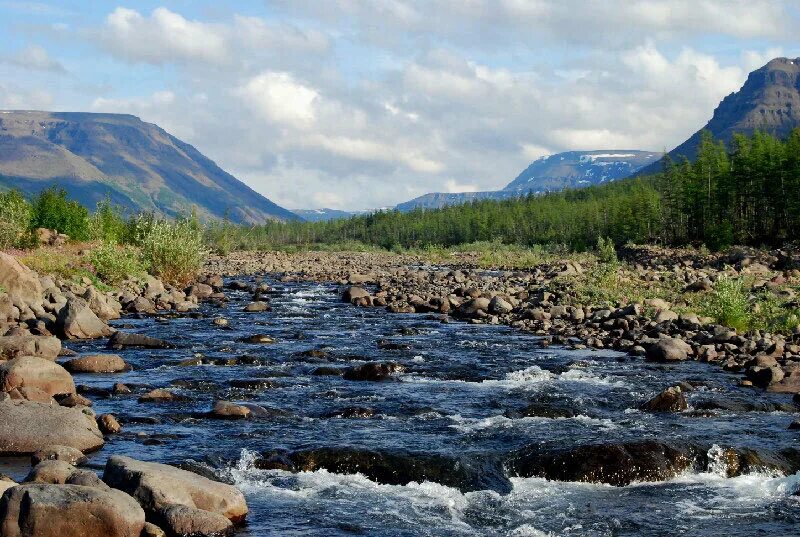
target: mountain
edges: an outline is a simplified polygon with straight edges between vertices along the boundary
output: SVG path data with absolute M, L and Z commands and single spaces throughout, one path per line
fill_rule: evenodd
M 303 209 L 293 210 L 293 213 L 306 221 L 315 222 L 343 219 L 349 218 L 360 213 L 354 212 L 350 212 L 332 209 L 325 208 L 321 209 Z
M 28 111 L 0 111 L 0 189 L 16 188 L 28 194 L 33 194 L 54 185 L 65 188 L 71 197 L 90 207 L 108 196 L 115 203 L 135 211 L 151 211 L 168 216 L 188 214 L 193 208 L 201 218 L 222 218 L 227 215 L 232 221 L 254 223 L 270 220 L 297 220 L 297 216 L 259 194 L 222 169 L 192 146 L 176 138 L 154 124 L 146 123 L 133 115 Z
M 696 155 L 702 131 L 707 129 L 716 139 L 730 142 L 735 133 L 750 134 L 759 129 L 781 137 L 788 135 L 794 128 L 800 127 L 800 59 L 775 58 L 762 67 L 750 73 L 741 89 L 725 97 L 713 112 L 713 116 L 704 127 L 693 134 L 690 138 L 668 153 L 675 162 L 685 157 L 692 161 Z M 660 161 L 638 171 L 638 176 L 658 172 L 663 168 Z
M 643 167 L 656 161 L 661 157 L 660 153 L 636 150 L 594 150 L 590 151 L 569 151 L 539 158 L 530 165 L 510 183 L 500 191 L 460 193 L 431 193 L 397 205 L 396 210 L 408 211 L 420 208 L 430 209 L 484 199 L 505 199 L 530 194 L 537 194 L 569 188 L 578 188 L 611 181 L 630 176 Z

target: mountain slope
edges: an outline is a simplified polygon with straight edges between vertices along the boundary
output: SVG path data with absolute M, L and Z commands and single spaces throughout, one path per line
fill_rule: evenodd
M 196 209 L 199 216 L 206 218 L 222 218 L 227 215 L 232 221 L 254 223 L 266 220 L 295 220 L 297 216 L 254 191 L 222 169 L 192 146 L 174 137 L 156 125 L 143 122 L 134 116 L 121 114 L 57 113 L 33 111 L 0 111 L 0 188 L 17 188 L 27 193 L 35 193 L 54 184 L 65 188 L 72 197 L 90 207 L 107 196 L 114 202 L 136 211 L 153 211 L 170 217 Z
M 668 153 L 675 162 L 685 157 L 692 161 L 696 155 L 702 131 L 707 129 L 716 139 L 730 142 L 734 133 L 751 134 L 756 130 L 762 130 L 781 137 L 788 135 L 795 128 L 800 127 L 800 59 L 775 58 L 762 67 L 750 73 L 741 89 L 725 97 L 715 109 L 712 117 L 704 127 L 693 134 L 690 138 Z M 639 171 L 638 175 L 660 172 L 663 164 L 659 161 Z
M 311 222 L 329 221 L 349 218 L 359 213 L 326 208 L 321 209 L 301 209 L 293 210 L 293 213 L 305 220 Z
M 565 188 L 577 188 L 612 181 L 630 176 L 643 167 L 659 159 L 662 154 L 637 150 L 595 150 L 591 151 L 569 151 L 539 158 L 535 161 L 502 190 L 498 191 L 462 193 L 431 193 L 397 205 L 396 210 L 409 211 L 419 208 L 431 209 L 485 199 L 507 199 L 524 195 L 563 190 Z

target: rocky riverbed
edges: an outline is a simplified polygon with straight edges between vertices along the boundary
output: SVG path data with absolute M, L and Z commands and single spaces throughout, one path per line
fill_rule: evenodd
M 0 470 L 9 475 L 0 505 L 0 535 L 101 535 L 218 534 L 235 531 L 242 535 L 708 535 L 792 534 L 800 520 L 796 495 L 800 463 L 793 392 L 794 336 L 740 335 L 672 311 L 673 305 L 619 304 L 613 308 L 573 304 L 563 277 L 591 270 L 573 259 L 521 271 L 479 270 L 467 259 L 430 267 L 420 258 L 373 254 L 242 254 L 210 260 L 200 281 L 177 290 L 152 279 L 142 287 L 109 293 L 32 274 L 2 255 L 3 319 L 0 410 Z M 796 275 L 765 255 L 733 267 L 739 272 L 754 266 L 769 285 Z M 720 260 L 704 260 L 695 267 L 680 260 L 686 288 L 728 270 Z M 641 266 L 644 275 L 662 273 L 652 255 Z M 91 513 L 96 525 L 78 526 Z

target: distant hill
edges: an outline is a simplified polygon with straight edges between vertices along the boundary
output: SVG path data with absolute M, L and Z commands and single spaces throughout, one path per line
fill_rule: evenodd
M 502 190 L 498 191 L 459 193 L 433 193 L 424 195 L 396 206 L 399 211 L 408 211 L 420 208 L 432 209 L 450 205 L 455 205 L 483 199 L 507 199 L 532 193 L 537 194 L 552 191 L 559 191 L 565 188 L 577 188 L 604 183 L 630 176 L 643 167 L 656 161 L 661 157 L 661 153 L 636 150 L 593 150 L 591 151 L 569 151 L 539 158 L 530 165 Z
M 343 219 L 349 218 L 360 213 L 324 208 L 322 209 L 303 209 L 293 210 L 293 213 L 306 221 L 315 222 Z
M 136 211 L 151 211 L 168 216 L 188 213 L 194 208 L 200 217 L 209 218 L 227 217 L 236 222 L 256 223 L 268 220 L 297 220 L 296 215 L 265 198 L 222 169 L 192 146 L 176 138 L 154 124 L 146 123 L 132 115 L 27 111 L 0 111 L 0 189 L 16 188 L 30 194 L 37 193 L 47 187 L 56 185 L 65 188 L 71 197 L 90 207 L 107 196 L 116 203 Z
M 690 138 L 668 153 L 675 162 L 684 157 L 693 160 L 696 155 L 702 131 L 707 130 L 718 140 L 729 142 L 733 137 L 734 133 L 751 134 L 756 130 L 762 130 L 780 137 L 786 136 L 795 128 L 800 127 L 800 59 L 775 58 L 762 67 L 750 73 L 741 89 L 725 97 L 714 111 L 712 117 L 705 126 L 693 134 Z M 660 172 L 663 164 L 659 161 L 639 171 L 638 175 Z

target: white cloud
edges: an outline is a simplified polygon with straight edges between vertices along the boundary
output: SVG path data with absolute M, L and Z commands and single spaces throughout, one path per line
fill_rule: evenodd
M 315 103 L 319 97 L 318 91 L 295 80 L 291 74 L 276 72 L 264 72 L 253 78 L 235 91 L 236 95 L 244 100 L 246 104 L 255 110 L 268 120 L 289 125 L 301 129 L 311 126 L 316 118 Z
M 55 72 L 56 73 L 65 73 L 66 70 L 62 64 L 49 56 L 48 52 L 43 47 L 36 45 L 32 45 L 7 56 L 0 58 L 0 62 L 9 64 L 26 69 Z

